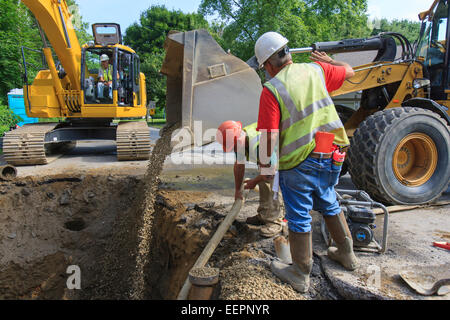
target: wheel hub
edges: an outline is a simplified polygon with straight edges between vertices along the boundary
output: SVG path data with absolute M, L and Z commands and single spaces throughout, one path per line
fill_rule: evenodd
M 394 174 L 401 183 L 407 186 L 416 187 L 423 185 L 432 177 L 437 167 L 438 157 L 437 147 L 432 139 L 428 135 L 421 133 L 414 133 L 405 137 L 398 145 L 394 153 L 393 160 L 393 166 Z

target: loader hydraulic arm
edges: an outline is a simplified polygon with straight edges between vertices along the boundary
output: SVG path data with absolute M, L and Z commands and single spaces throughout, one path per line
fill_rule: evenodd
M 323 51 L 332 54 L 350 52 L 373 51 L 378 51 L 378 54 L 374 61 L 393 61 L 396 57 L 397 49 L 397 45 L 394 39 L 398 40 L 402 48 L 402 59 L 412 58 L 413 49 L 410 43 L 403 35 L 396 33 L 383 33 L 370 38 L 346 39 L 338 41 L 322 42 L 313 43 L 310 47 L 290 49 L 290 54 L 303 53 L 308 53 L 314 51 Z
M 65 71 L 70 82 L 70 90 L 80 90 L 80 76 L 81 54 L 81 48 L 75 30 L 71 21 L 71 15 L 65 0 L 22 0 L 23 3 L 31 10 L 52 46 L 61 64 Z
M 321 42 L 314 43 L 311 47 L 307 48 L 294 49 L 290 49 L 290 53 L 301 53 L 313 51 L 321 51 L 331 53 L 351 52 L 369 50 L 379 50 L 385 47 L 382 40 L 379 36 L 375 38 L 367 39 L 347 39 L 339 41 Z

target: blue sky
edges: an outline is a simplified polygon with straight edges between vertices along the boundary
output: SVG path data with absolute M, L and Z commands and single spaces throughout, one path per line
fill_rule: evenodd
M 122 0 L 77 0 L 83 20 L 91 24 L 97 22 L 115 22 L 120 24 L 124 33 L 127 27 L 138 20 L 141 13 L 152 5 L 157 4 L 163 4 L 169 9 L 178 9 L 186 13 L 195 12 L 202 0 L 169 0 L 163 1 L 159 0 L 130 0 L 126 1 Z M 431 4 L 433 0 L 368 0 L 370 17 L 374 18 L 403 19 L 407 19 L 417 21 L 418 12 L 425 11 Z

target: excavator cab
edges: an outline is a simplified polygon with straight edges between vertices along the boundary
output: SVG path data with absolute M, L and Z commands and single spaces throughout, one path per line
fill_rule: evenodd
M 82 50 L 82 70 L 81 77 L 82 89 L 84 92 L 84 102 L 86 106 L 104 105 L 125 106 L 130 106 L 141 105 L 140 74 L 140 60 L 138 55 L 123 48 L 117 47 L 103 47 L 95 46 L 93 47 L 87 47 Z M 102 63 L 100 58 L 105 55 L 109 57 L 109 73 L 106 81 L 110 76 L 112 84 L 104 83 L 100 80 Z M 117 96 L 117 100 L 113 100 Z
M 89 46 L 85 45 L 82 50 L 81 57 L 81 79 L 82 89 L 84 93 L 84 103 L 88 106 L 102 105 L 121 106 L 137 106 L 141 105 L 141 97 L 140 60 L 138 55 L 130 48 L 122 45 L 122 37 L 120 25 L 115 23 L 98 23 L 92 25 L 92 29 L 95 41 L 94 45 Z M 108 67 L 102 65 L 101 57 L 105 55 L 109 57 Z M 107 77 L 101 81 L 102 76 L 105 72 L 109 73 Z

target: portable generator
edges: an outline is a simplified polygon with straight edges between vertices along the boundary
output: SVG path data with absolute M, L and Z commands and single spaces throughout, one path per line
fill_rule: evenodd
M 336 190 L 338 200 L 343 211 L 350 231 L 352 235 L 354 250 L 361 251 L 382 253 L 386 252 L 387 248 L 389 213 L 385 206 L 372 200 L 366 192 L 357 190 Z M 382 244 L 380 245 L 375 238 L 374 230 L 377 228 L 376 223 L 376 215 L 372 209 L 377 207 L 382 209 L 384 213 L 383 232 Z M 332 240 L 326 228 L 325 220 L 322 218 L 321 228 L 322 234 L 326 243 L 330 246 L 332 245 Z

